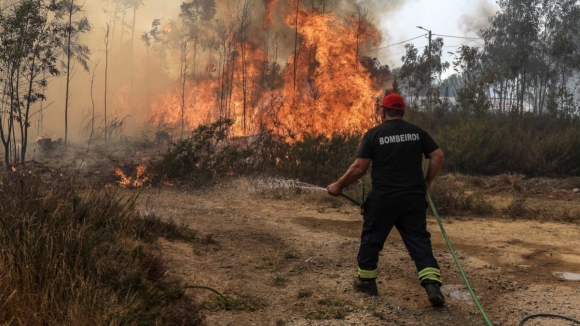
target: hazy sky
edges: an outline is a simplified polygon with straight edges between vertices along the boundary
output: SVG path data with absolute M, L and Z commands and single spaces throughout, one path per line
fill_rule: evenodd
M 420 26 L 431 30 L 435 34 L 440 34 L 465 37 L 479 37 L 478 30 L 488 27 L 488 17 L 495 14 L 499 9 L 495 1 L 489 0 L 406 0 L 399 9 L 393 11 L 381 21 L 375 22 L 385 34 L 385 42 L 382 46 L 401 42 L 426 33 L 426 32 L 415 27 Z M 401 62 L 400 58 L 405 54 L 404 44 L 383 49 L 376 51 L 374 55 L 378 58 L 380 62 L 388 64 L 392 67 L 400 66 Z M 457 46 L 464 44 L 472 46 L 478 46 L 482 44 L 481 40 L 473 40 L 454 38 L 444 38 L 445 46 L 444 53 L 455 51 Z M 428 38 L 419 38 L 409 42 L 421 48 L 428 44 Z M 446 54 L 444 60 L 451 62 L 452 57 Z M 453 73 L 451 68 L 445 75 L 449 75 Z

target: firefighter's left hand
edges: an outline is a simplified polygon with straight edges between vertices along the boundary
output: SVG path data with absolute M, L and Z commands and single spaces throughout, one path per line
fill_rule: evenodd
M 342 192 L 343 188 L 337 183 L 334 183 L 327 186 L 327 188 L 328 194 L 334 196 L 340 196 L 340 195 Z

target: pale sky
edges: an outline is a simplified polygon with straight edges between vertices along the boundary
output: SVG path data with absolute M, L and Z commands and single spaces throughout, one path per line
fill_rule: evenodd
M 427 33 L 415 27 L 418 26 L 432 30 L 433 34 L 439 34 L 464 37 L 479 37 L 477 31 L 488 26 L 488 16 L 500 10 L 495 1 L 487 0 L 406 0 L 402 6 L 380 22 L 375 22 L 384 33 L 385 39 L 383 46 L 401 42 Z M 405 52 L 404 43 L 384 49 L 368 54 L 377 57 L 381 63 L 386 64 L 393 68 L 401 65 L 401 58 Z M 444 37 L 445 46 L 444 51 L 444 60 L 452 64 L 452 56 L 446 53 L 456 51 L 456 47 L 465 44 L 471 46 L 480 46 L 484 43 L 480 40 L 474 40 Z M 428 44 L 428 38 L 419 38 L 409 42 L 421 49 Z M 454 73 L 452 67 L 443 75 L 446 77 Z

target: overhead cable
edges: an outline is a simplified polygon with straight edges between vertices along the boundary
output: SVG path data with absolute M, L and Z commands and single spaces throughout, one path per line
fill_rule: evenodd
M 407 42 L 410 41 L 426 36 L 426 34 L 423 34 L 421 35 L 407 40 L 392 44 L 387 45 L 383 47 L 376 48 L 368 51 L 366 51 L 366 53 L 375 51 L 388 48 L 393 46 L 402 44 Z

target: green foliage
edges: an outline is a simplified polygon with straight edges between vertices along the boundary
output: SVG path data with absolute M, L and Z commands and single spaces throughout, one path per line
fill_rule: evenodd
M 2 91 L 4 96 L 0 106 L 2 113 L 2 123 L 0 123 L 0 133 L 5 153 L 5 164 L 9 166 L 15 162 L 24 162 L 28 143 L 28 129 L 31 123 L 32 108 L 36 103 L 45 99 L 44 91 L 50 78 L 61 74 L 56 64 L 64 46 L 63 36 L 67 34 L 67 25 L 62 23 L 63 17 L 60 13 L 62 2 L 43 0 L 19 0 L 0 13 L 0 76 Z M 88 54 L 88 47 L 75 48 L 67 48 L 72 53 L 74 51 L 81 63 L 87 58 L 81 52 Z M 10 156 L 11 148 L 16 152 L 16 129 L 19 133 L 20 143 L 20 153 L 15 157 Z M 88 21 L 84 21 L 76 27 L 88 29 Z
M 10 323 L 17 320 L 24 325 L 108 325 L 112 324 L 135 325 L 199 325 L 202 319 L 198 305 L 189 298 L 184 296 L 184 288 L 178 283 L 166 278 L 167 265 L 159 252 L 149 243 L 160 236 L 189 240 L 193 237 L 171 223 L 165 224 L 157 219 L 140 217 L 134 210 L 135 198 L 122 198 L 113 189 L 80 191 L 73 181 L 65 179 L 59 180 L 52 185 L 47 185 L 32 175 L 15 180 L 4 180 L 0 190 L 0 249 L 7 254 L 0 256 L 1 274 L 0 279 L 0 324 Z
M 294 143 L 288 153 L 288 159 L 281 161 L 278 166 L 279 172 L 282 176 L 295 179 L 314 184 L 324 186 L 337 179 L 345 172 L 355 159 L 358 145 L 362 136 L 355 134 L 334 134 L 330 138 L 324 135 L 307 135 L 301 140 Z
M 471 174 L 490 174 L 517 173 L 529 176 L 571 176 L 580 174 L 580 167 L 577 163 L 580 159 L 580 129 L 577 121 L 562 120 L 554 119 L 548 116 L 507 117 L 503 115 L 488 115 L 482 118 L 473 118 L 455 125 L 450 125 L 440 128 L 438 132 L 432 134 L 444 151 L 446 156 L 445 169 L 449 171 L 456 171 Z
M 444 171 L 480 175 L 492 175 L 514 173 L 530 176 L 580 176 L 580 121 L 546 116 L 493 114 L 484 112 L 465 120 L 461 112 L 447 108 L 451 105 L 443 101 L 433 111 L 409 110 L 409 120 L 428 130 L 444 151 L 445 155 Z M 221 178 L 242 175 L 261 174 L 298 180 L 315 185 L 324 186 L 338 179 L 354 161 L 361 137 L 357 134 L 307 135 L 299 140 L 290 141 L 280 136 L 266 132 L 253 137 L 227 139 L 228 131 L 232 124 L 231 120 L 222 120 L 197 128 L 190 138 L 175 142 L 159 161 L 153 162 L 149 165 L 150 180 L 156 184 L 168 179 L 196 186 L 208 185 Z M 468 199 L 469 203 L 458 206 L 478 206 L 477 200 Z M 361 189 L 351 189 L 357 193 L 348 193 L 358 198 Z M 458 197 L 449 199 L 458 202 Z M 364 182 L 368 185 L 369 179 L 365 178 Z
M 428 88 L 434 81 L 433 75 L 438 77 L 435 79 L 440 79 L 442 73 L 449 67 L 449 63 L 441 60 L 443 47 L 444 43 L 442 38 L 437 38 L 432 41 L 431 47 L 425 47 L 421 55 L 418 49 L 412 44 L 405 44 L 406 52 L 402 59 L 403 65 L 397 72 L 398 81 L 401 83 L 402 88 L 407 94 L 409 104 L 417 102 L 419 96 L 426 95 L 430 90 L 432 94 L 436 93 Z
M 214 0 L 188 0 L 190 1 L 183 2 L 181 6 L 181 11 L 180 18 L 186 20 L 192 24 L 198 24 L 202 22 L 207 22 L 211 21 L 217 12 L 216 5 Z
M 254 137 L 227 139 L 228 131 L 232 124 L 232 120 L 220 120 L 214 123 L 198 127 L 189 139 L 177 140 L 159 161 L 150 163 L 148 171 L 155 185 L 166 179 L 175 180 L 195 186 L 205 186 L 218 179 L 230 176 L 256 173 L 301 180 L 312 184 L 325 185 L 342 175 L 354 160 L 361 136 L 353 134 L 335 134 L 330 138 L 323 135 L 307 135 L 302 139 L 289 143 L 285 138 L 266 132 Z

